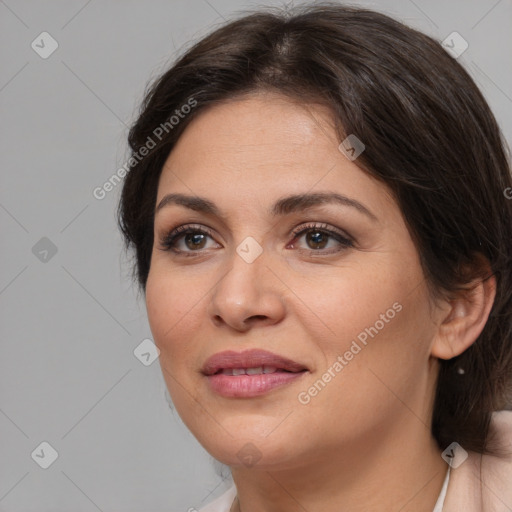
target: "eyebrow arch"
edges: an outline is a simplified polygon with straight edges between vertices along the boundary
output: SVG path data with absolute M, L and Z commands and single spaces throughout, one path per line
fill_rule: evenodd
M 354 208 L 374 221 L 378 221 L 378 219 L 366 206 L 352 198 L 336 193 L 306 193 L 300 194 L 292 195 L 281 198 L 274 203 L 268 213 L 273 217 L 282 216 L 299 211 L 307 210 L 316 206 L 333 203 Z M 164 207 L 172 204 L 176 204 L 202 213 L 222 217 L 221 213 L 217 206 L 210 200 L 197 196 L 192 196 L 175 193 L 165 195 L 155 209 L 155 215 Z

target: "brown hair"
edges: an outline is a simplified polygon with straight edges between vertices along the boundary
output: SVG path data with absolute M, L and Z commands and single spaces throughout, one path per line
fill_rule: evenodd
M 492 273 L 497 279 L 497 294 L 488 320 L 479 338 L 461 356 L 441 361 L 432 420 L 432 433 L 442 450 L 455 440 L 466 449 L 484 453 L 495 453 L 488 442 L 491 412 L 511 406 L 512 354 L 512 202 L 505 193 L 512 185 L 506 147 L 494 117 L 478 88 L 463 67 L 435 40 L 378 12 L 325 2 L 297 6 L 291 14 L 270 9 L 247 13 L 219 28 L 192 46 L 147 90 L 138 118 L 131 128 L 128 138 L 132 156 L 118 209 L 118 220 L 127 248 L 135 247 L 134 277 L 144 292 L 151 262 L 154 214 L 158 182 L 164 163 L 187 124 L 207 107 L 256 91 L 272 90 L 306 103 L 319 103 L 328 107 L 336 119 L 340 143 L 348 134 L 355 134 L 367 148 L 354 162 L 363 170 L 387 185 L 394 194 L 417 248 L 432 297 L 453 297 L 477 277 L 486 278 Z M 141 150 L 151 140 L 159 143 L 140 159 Z M 177 110 L 183 114 L 177 123 L 168 120 Z

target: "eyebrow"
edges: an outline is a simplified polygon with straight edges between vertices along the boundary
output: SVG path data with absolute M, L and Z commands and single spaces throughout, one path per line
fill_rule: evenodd
M 327 204 L 336 204 L 351 207 L 373 220 L 378 222 L 378 218 L 365 206 L 361 203 L 353 199 L 338 193 L 305 193 L 301 194 L 292 195 L 281 198 L 274 203 L 268 212 L 272 217 L 281 216 Z M 183 206 L 192 210 L 211 215 L 222 217 L 222 213 L 214 203 L 206 198 L 175 193 L 165 195 L 159 203 L 155 210 L 155 215 L 164 207 L 174 204 Z

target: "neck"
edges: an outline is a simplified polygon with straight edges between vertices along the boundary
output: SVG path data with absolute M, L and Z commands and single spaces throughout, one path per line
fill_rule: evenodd
M 232 508 L 234 512 L 284 512 L 302 510 L 310 512 L 364 512 L 368 510 L 378 510 L 382 512 L 432 512 L 446 476 L 447 466 L 441 457 L 441 451 L 425 425 L 408 410 L 399 423 L 401 428 L 383 436 L 381 432 L 376 432 L 371 441 L 366 436 L 364 443 L 350 443 L 350 447 L 336 448 L 330 447 L 312 454 L 301 454 L 301 461 L 294 464 L 292 460 L 285 466 L 270 465 L 250 468 L 234 467 L 232 473 L 238 494 Z

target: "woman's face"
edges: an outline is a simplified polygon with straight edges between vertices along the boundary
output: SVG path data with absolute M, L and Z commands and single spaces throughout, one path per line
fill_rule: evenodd
M 205 200 L 216 209 L 199 208 L 204 203 L 168 200 L 155 214 L 154 244 L 146 293 L 147 312 L 166 384 L 178 413 L 199 442 L 217 459 L 231 466 L 258 464 L 262 468 L 296 467 L 337 455 L 357 457 L 393 436 L 428 430 L 437 368 L 431 350 L 437 330 L 436 310 L 430 311 L 426 284 L 417 253 L 399 209 L 386 186 L 364 173 L 340 148 L 327 110 L 314 106 L 305 107 L 272 93 L 255 95 L 206 109 L 189 125 L 165 163 L 158 188 L 157 205 L 170 193 Z M 234 365 L 258 368 L 254 375 L 203 374 L 208 358 L 225 350 L 238 354 L 256 348 L 299 363 L 293 374 L 271 359 L 221 360 L 209 372 Z M 167 251 L 162 240 L 178 227 L 184 228 Z M 312 194 L 337 194 L 348 199 L 319 201 Z M 298 195 L 302 200 L 285 200 Z

